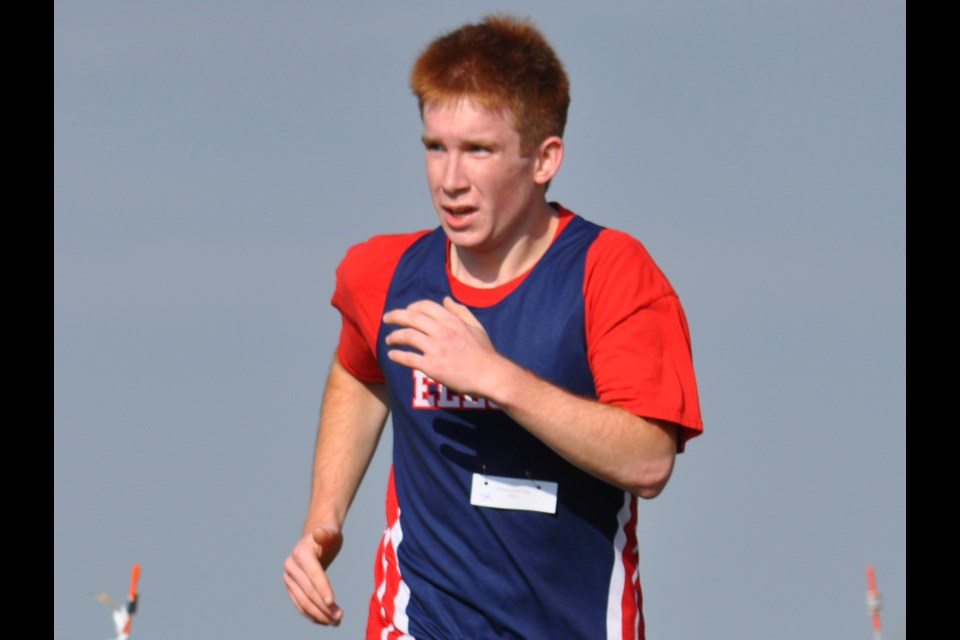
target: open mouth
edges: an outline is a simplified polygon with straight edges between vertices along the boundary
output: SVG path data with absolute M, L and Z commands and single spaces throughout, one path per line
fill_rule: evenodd
M 469 206 L 442 206 L 444 212 L 446 225 L 451 229 L 456 230 L 464 229 L 469 224 L 471 217 L 479 210 L 475 207 Z
M 476 207 L 463 206 L 455 207 L 448 206 L 444 206 L 443 209 L 448 215 L 458 217 L 462 217 L 473 213 L 477 210 Z

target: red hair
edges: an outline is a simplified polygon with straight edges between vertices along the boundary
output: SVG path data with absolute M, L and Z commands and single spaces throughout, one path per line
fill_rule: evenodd
M 550 45 L 530 21 L 492 14 L 477 24 L 468 24 L 439 37 L 429 44 L 418 57 L 411 72 L 410 85 L 418 100 L 421 116 L 425 104 L 469 98 L 488 109 L 508 112 L 521 139 L 524 154 L 529 152 L 550 136 L 562 137 L 570 100 L 568 79 L 561 63 Z

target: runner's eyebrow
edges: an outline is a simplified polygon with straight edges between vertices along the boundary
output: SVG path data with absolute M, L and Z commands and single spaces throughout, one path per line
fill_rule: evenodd
M 462 149 L 467 149 L 481 147 L 493 150 L 499 148 L 498 144 L 492 140 L 480 138 L 474 139 L 465 139 L 460 141 L 458 147 Z M 421 140 L 424 146 L 430 146 L 434 145 L 445 146 L 438 136 L 430 136 L 425 134 L 421 136 Z
M 493 141 L 481 138 L 464 140 L 461 143 L 461 148 L 467 149 L 472 148 L 480 147 L 492 150 L 498 148 L 498 144 Z

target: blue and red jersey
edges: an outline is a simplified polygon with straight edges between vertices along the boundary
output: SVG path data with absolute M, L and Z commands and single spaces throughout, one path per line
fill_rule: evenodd
M 623 407 L 641 416 L 671 421 L 681 426 L 681 445 L 702 430 L 686 320 L 675 292 L 640 243 L 625 234 L 601 228 L 559 207 L 560 225 L 550 248 L 529 272 L 495 289 L 474 289 L 459 282 L 448 273 L 448 242 L 442 230 L 376 238 L 351 248 L 338 270 L 333 303 L 343 315 L 338 357 L 350 373 L 364 380 L 385 380 L 389 389 L 394 433 L 393 461 L 387 495 L 387 526 L 378 551 L 366 638 L 643 638 L 642 600 L 637 567 L 637 498 L 571 465 L 485 399 L 460 394 L 387 358 L 382 313 L 425 298 L 439 302 L 447 295 L 470 307 L 499 352 L 541 377 L 576 394 Z M 477 474 L 557 483 L 556 513 L 482 507 L 471 504 L 471 481 Z

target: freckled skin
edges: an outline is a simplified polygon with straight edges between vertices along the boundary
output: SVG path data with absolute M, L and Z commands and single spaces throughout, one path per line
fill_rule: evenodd
M 467 98 L 459 101 L 425 105 L 423 113 L 425 157 L 428 186 L 440 223 L 454 247 L 451 268 L 465 267 L 476 284 L 492 286 L 491 279 L 505 281 L 531 267 L 549 245 L 556 219 L 545 200 L 545 186 L 559 165 L 562 149 L 560 138 L 552 138 L 526 156 L 521 154 L 521 140 L 509 115 L 480 108 Z

